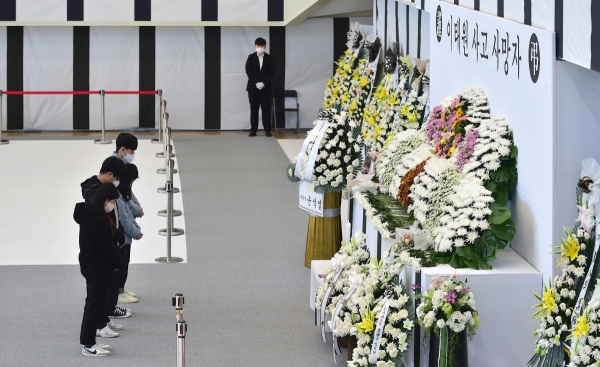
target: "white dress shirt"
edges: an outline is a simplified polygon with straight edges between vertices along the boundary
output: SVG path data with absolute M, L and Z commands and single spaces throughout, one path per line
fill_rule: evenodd
M 257 53 L 257 55 L 259 59 L 260 70 L 262 70 L 263 60 L 264 54 L 264 52 L 262 56 Z

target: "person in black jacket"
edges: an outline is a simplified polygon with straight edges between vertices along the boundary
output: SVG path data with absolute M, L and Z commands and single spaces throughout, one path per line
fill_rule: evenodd
M 106 159 L 105 159 L 101 166 L 100 173 L 89 178 L 81 183 L 82 195 L 86 203 L 89 203 L 97 188 L 104 183 L 113 183 L 115 187 L 119 185 L 120 179 L 124 174 L 124 162 L 118 157 L 112 156 Z
M 75 221 L 80 225 L 79 241 L 80 251 L 79 256 L 80 270 L 86 281 L 87 294 L 80 334 L 80 342 L 83 346 L 82 352 L 83 356 L 109 356 L 108 346 L 97 344 L 95 337 L 97 329 L 104 328 L 109 332 L 104 313 L 108 302 L 108 293 L 114 272 L 122 268 L 122 260 L 117 251 L 117 243 L 125 243 L 121 233 L 115 231 L 115 222 L 108 214 L 113 210 L 116 199 L 120 197 L 117 188 L 111 183 L 104 183 L 98 187 L 89 204 L 83 203 L 76 204 L 73 216 Z
M 275 72 L 275 66 L 272 58 L 269 54 L 265 53 L 266 43 L 265 39 L 258 37 L 255 42 L 256 53 L 249 54 L 245 67 L 248 78 L 247 88 L 251 112 L 250 116 L 251 128 L 249 136 L 255 136 L 258 128 L 258 113 L 260 105 L 262 112 L 262 121 L 265 132 L 265 136 L 271 137 L 271 112 L 270 108 L 271 102 L 271 81 Z

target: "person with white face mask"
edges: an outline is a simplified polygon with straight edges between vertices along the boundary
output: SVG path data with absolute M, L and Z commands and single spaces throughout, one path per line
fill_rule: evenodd
M 99 174 L 91 177 L 81 183 L 82 195 L 83 198 L 88 204 L 98 187 L 104 183 L 111 183 L 116 187 L 120 184 L 120 179 L 124 174 L 125 169 L 123 161 L 118 157 L 108 157 L 102 164 Z
M 132 163 L 135 157 L 135 152 L 138 146 L 138 140 L 133 134 L 127 133 L 120 133 L 116 140 L 116 151 L 112 153 L 112 156 L 118 157 L 122 159 L 125 164 Z
M 272 57 L 265 52 L 266 46 L 266 41 L 260 37 L 255 40 L 255 48 L 256 52 L 249 55 L 245 67 L 246 73 L 248 77 L 247 90 L 251 109 L 250 120 L 251 127 L 249 136 L 255 136 L 258 129 L 258 117 L 259 107 L 262 111 L 262 121 L 265 132 L 265 136 L 271 137 L 271 100 L 272 96 L 271 85 L 271 81 L 275 72 L 275 66 Z
M 76 204 L 73 217 L 80 227 L 79 242 L 80 251 L 79 255 L 80 271 L 86 282 L 87 297 L 86 297 L 80 335 L 80 342 L 83 356 L 101 357 L 111 355 L 110 346 L 97 341 L 96 336 L 111 338 L 120 336 L 112 329 L 118 327 L 106 317 L 106 307 L 109 297 L 109 288 L 117 271 L 121 269 L 123 263 L 116 246 L 125 242 L 122 232 L 117 231 L 116 222 L 111 217 L 115 204 L 115 200 L 119 198 L 119 193 L 113 183 L 106 182 L 99 186 L 87 203 L 83 202 Z

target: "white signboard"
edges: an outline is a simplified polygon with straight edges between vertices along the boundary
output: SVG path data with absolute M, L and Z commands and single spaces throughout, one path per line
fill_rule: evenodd
M 304 210 L 315 216 L 323 217 L 324 195 L 316 192 L 315 193 L 313 184 L 303 180 L 301 180 L 299 184 L 299 207 Z
M 464 58 L 472 62 L 474 67 L 483 67 L 507 77 L 534 84 L 551 80 L 553 71 L 554 56 L 553 33 L 512 21 L 436 0 L 432 0 L 432 16 L 436 18 L 431 23 L 432 30 L 431 47 L 442 48 L 447 52 Z M 440 60 L 432 58 L 436 63 L 445 63 L 444 59 Z

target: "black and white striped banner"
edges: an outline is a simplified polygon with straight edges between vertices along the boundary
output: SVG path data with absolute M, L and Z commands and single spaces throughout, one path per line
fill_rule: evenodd
M 1 0 L 0 5 L 0 21 L 33 22 L 43 22 L 47 23 L 76 21 L 93 23 L 98 22 L 126 22 L 139 21 L 162 22 L 195 22 L 208 21 L 231 22 L 257 22 L 284 21 L 284 0 L 132 0 L 127 1 L 119 0 Z
M 401 50 L 401 54 L 424 59 L 429 58 L 429 24 L 430 18 L 429 13 L 415 6 L 408 1 L 384 0 L 376 0 L 374 5 L 376 32 L 380 37 L 382 43 L 386 48 L 391 47 L 396 43 L 400 45 Z M 419 5 L 421 0 L 416 0 Z

